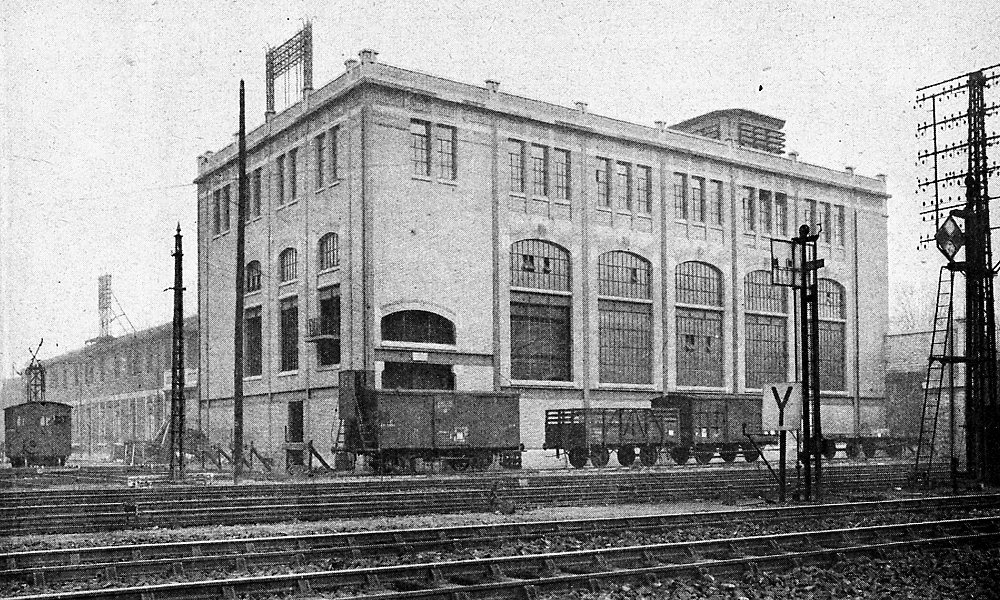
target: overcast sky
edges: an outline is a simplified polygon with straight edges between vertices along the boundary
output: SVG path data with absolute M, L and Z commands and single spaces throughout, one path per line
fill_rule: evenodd
M 196 312 L 196 156 L 228 144 L 237 128 L 238 79 L 247 79 L 249 128 L 263 121 L 264 52 L 294 34 L 306 18 L 313 20 L 315 87 L 320 87 L 343 71 L 343 62 L 363 48 L 377 49 L 383 62 L 474 84 L 498 78 L 504 91 L 565 105 L 587 100 L 591 112 L 651 125 L 656 119 L 674 123 L 717 108 L 743 107 L 786 119 L 787 148 L 800 151 L 800 160 L 838 169 L 850 164 L 862 175 L 889 175 L 890 250 L 894 304 L 912 287 L 918 263 L 940 264 L 935 250 L 914 253 L 919 226 L 914 205 L 916 115 L 912 109 L 916 87 L 1000 62 L 1000 13 L 991 2 L 704 2 L 511 2 L 287 2 L 281 7 L 257 1 L 35 2 L 3 0 L 3 71 L 0 173 L 0 365 L 4 374 L 44 337 L 43 357 L 77 348 L 97 334 L 97 276 L 112 273 L 114 294 L 136 329 L 166 322 L 171 316 L 172 234 L 179 221 L 185 234 L 186 313 Z

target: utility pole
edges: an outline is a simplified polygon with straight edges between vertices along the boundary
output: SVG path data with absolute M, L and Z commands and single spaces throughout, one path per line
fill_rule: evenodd
M 170 480 L 184 479 L 185 466 L 184 434 L 185 426 L 185 404 L 184 391 L 185 383 L 183 309 L 182 240 L 180 224 L 178 223 L 175 235 L 174 263 L 173 308 L 171 388 Z
M 238 483 L 242 472 L 243 460 L 243 335 L 245 268 L 245 215 L 247 188 L 246 165 L 245 112 L 245 100 L 244 81 L 241 79 L 239 98 L 238 172 L 238 199 L 236 233 L 236 267 L 234 333 L 234 349 L 233 390 L 234 409 L 233 456 L 233 483 Z

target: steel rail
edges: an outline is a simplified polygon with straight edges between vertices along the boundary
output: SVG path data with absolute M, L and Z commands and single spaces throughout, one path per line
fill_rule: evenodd
M 480 596 L 531 597 L 540 589 L 564 589 L 582 585 L 592 588 L 598 580 L 621 580 L 646 575 L 740 571 L 752 565 L 783 568 L 808 561 L 827 561 L 851 554 L 913 549 L 918 546 L 996 542 L 1000 537 L 1000 517 L 975 518 L 790 533 L 722 539 L 463 560 L 211 580 L 18 596 L 16 600 L 81 600 L 87 598 L 162 600 L 177 598 L 234 598 L 243 594 L 279 594 L 326 591 L 375 590 L 355 597 L 388 599 Z
M 649 534 L 675 530 L 680 527 L 726 526 L 735 523 L 783 522 L 796 519 L 860 516 L 882 513 L 908 513 L 940 510 L 996 508 L 1000 503 L 999 495 L 949 497 L 767 508 L 589 519 L 570 521 L 543 521 L 467 526 L 213 540 L 14 552 L 0 555 L 0 581 L 20 581 L 37 586 L 89 578 L 115 580 L 142 575 L 165 575 L 215 569 L 239 570 L 292 564 L 297 561 L 348 560 L 362 556 L 379 556 L 507 541 L 597 534 L 624 530 Z

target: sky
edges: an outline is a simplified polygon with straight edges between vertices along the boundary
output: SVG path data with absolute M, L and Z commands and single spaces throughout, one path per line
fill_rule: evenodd
M 112 334 L 168 322 L 172 312 L 173 232 L 179 223 L 185 236 L 186 314 L 196 313 L 196 156 L 229 144 L 237 130 L 238 80 L 246 79 L 249 129 L 264 121 L 264 51 L 292 36 L 307 18 L 313 23 L 315 88 L 333 80 L 362 47 L 376 49 L 382 62 L 473 84 L 499 79 L 503 91 L 568 106 L 582 99 L 591 112 L 649 125 L 660 119 L 672 124 L 715 109 L 741 107 L 786 119 L 787 149 L 799 151 L 801 161 L 838 169 L 851 165 L 861 175 L 887 174 L 889 191 L 890 309 L 895 317 L 933 287 L 941 257 L 932 249 L 916 252 L 917 237 L 929 233 L 919 221 L 914 193 L 917 113 L 913 109 L 916 88 L 1000 62 L 1000 14 L 990 2 L 731 1 L 727 2 L 492 1 L 358 2 L 210 2 L 185 0 L 44 2 L 3 0 L 0 147 L 0 375 L 23 366 L 42 337 L 42 358 L 78 348 L 98 334 L 97 277 L 110 272 L 116 304 L 128 318 L 114 322 Z

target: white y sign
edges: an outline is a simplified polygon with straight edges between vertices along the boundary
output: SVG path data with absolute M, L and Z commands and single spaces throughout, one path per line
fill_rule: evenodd
M 783 382 L 763 386 L 762 411 L 762 431 L 799 430 L 801 423 L 802 399 L 802 388 L 800 382 Z

